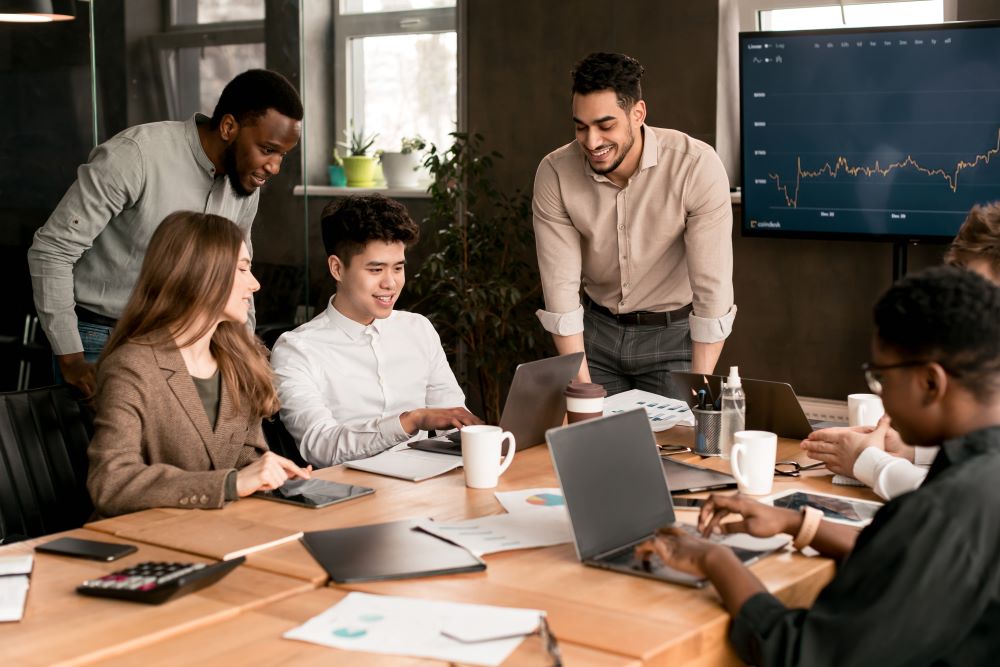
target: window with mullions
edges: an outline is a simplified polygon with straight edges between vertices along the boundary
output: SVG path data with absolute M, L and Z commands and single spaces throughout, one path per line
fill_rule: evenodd
M 163 94 L 161 104 L 162 118 L 184 120 L 196 112 L 211 113 L 225 84 L 243 70 L 265 67 L 264 20 L 264 0 L 172 0 L 169 7 L 169 29 L 149 38 L 159 72 Z
M 344 128 L 353 127 L 355 131 L 378 135 L 373 148 L 398 152 L 402 138 L 417 135 L 441 147 L 450 144 L 448 134 L 456 130 L 458 115 L 458 44 L 455 0 L 333 0 L 335 4 L 335 72 L 337 141 L 344 141 Z

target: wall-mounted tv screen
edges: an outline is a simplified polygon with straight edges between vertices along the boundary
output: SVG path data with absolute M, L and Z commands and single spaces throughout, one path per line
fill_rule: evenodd
M 1000 21 L 912 27 L 740 34 L 742 177 L 742 230 L 747 235 L 895 239 L 951 239 L 973 204 L 1000 200 Z

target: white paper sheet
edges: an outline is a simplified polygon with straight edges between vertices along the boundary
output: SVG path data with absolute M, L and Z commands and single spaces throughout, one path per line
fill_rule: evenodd
M 637 389 L 633 389 L 606 398 L 604 404 L 604 415 L 606 416 L 623 412 L 641 407 L 646 410 L 653 432 L 662 431 L 677 425 L 694 426 L 694 417 L 688 405 L 683 401 L 662 396 Z
M 458 456 L 420 451 L 402 447 L 398 447 L 368 458 L 345 462 L 346 467 L 412 481 L 420 481 L 446 473 L 462 466 L 462 459 Z
M 476 556 L 512 550 L 550 546 L 571 542 L 572 536 L 568 515 L 564 507 L 553 507 L 535 511 L 489 516 L 458 522 L 437 522 L 425 520 L 417 523 L 420 528 L 434 535 L 465 548 Z
M 557 507 L 565 508 L 565 500 L 561 488 L 554 487 L 552 488 L 535 488 L 504 492 L 496 492 L 495 496 L 508 513 L 512 513 Z
M 537 626 L 543 611 L 434 601 L 394 596 L 382 596 L 351 592 L 340 602 L 300 626 L 285 633 L 284 638 L 310 642 L 341 649 L 385 654 L 423 657 L 453 662 L 492 666 L 501 664 L 523 640 L 523 636 L 471 643 L 462 642 L 443 633 L 455 634 L 459 636 L 509 636 Z
M 29 575 L 33 566 L 33 554 L 20 554 L 8 556 L 0 556 L 0 622 L 18 621 L 22 618 L 30 582 Z

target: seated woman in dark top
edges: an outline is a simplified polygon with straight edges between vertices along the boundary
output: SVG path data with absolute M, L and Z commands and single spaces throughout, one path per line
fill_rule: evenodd
M 889 501 L 862 532 L 819 519 L 811 508 L 799 512 L 767 506 L 742 496 L 711 496 L 698 520 L 705 535 L 717 530 L 767 536 L 783 533 L 794 535 L 797 548 L 809 546 L 841 562 L 836 575 L 809 609 L 789 609 L 767 592 L 759 580 L 726 548 L 670 528 L 661 529 L 655 540 L 639 547 L 645 557 L 657 556 L 671 566 L 710 579 L 733 618 L 729 638 L 740 657 L 753 665 L 875 665 L 996 665 L 1000 636 L 1000 524 L 996 512 L 1000 496 L 1000 290 L 980 276 L 960 268 L 940 267 L 908 277 L 891 288 L 876 305 L 872 360 L 865 368 L 870 390 L 881 395 L 887 413 L 905 441 L 920 446 L 941 446 L 922 486 Z
M 261 430 L 261 418 L 272 415 L 279 407 L 265 350 L 246 326 L 253 293 L 261 287 L 250 272 L 250 257 L 240 229 L 228 219 L 209 214 L 178 212 L 166 217 L 151 238 L 136 286 L 99 362 L 94 436 L 89 448 L 88 487 L 99 515 L 108 516 L 154 507 L 220 508 L 224 502 L 278 486 L 291 477 L 310 477 L 310 471 L 268 451 Z

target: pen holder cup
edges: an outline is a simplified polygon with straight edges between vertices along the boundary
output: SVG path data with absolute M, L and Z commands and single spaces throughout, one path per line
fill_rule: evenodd
M 704 410 L 692 407 L 695 423 L 695 439 L 694 452 L 702 456 L 720 456 L 721 411 L 715 410 Z

